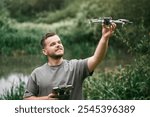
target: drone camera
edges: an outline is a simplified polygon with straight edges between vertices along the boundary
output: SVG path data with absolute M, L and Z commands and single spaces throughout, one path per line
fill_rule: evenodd
M 112 17 L 104 17 L 103 19 L 104 21 L 102 22 L 106 25 L 110 25 L 111 24 L 110 19 L 111 21 Z

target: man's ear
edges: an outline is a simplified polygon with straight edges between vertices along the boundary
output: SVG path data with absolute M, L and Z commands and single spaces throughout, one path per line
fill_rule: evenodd
M 42 53 L 45 55 L 47 55 L 47 51 L 44 49 L 42 49 Z

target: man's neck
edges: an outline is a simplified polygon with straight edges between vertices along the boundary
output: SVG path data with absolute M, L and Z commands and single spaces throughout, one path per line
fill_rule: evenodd
M 63 58 L 58 59 L 48 58 L 48 65 L 51 66 L 56 66 L 60 65 L 63 61 Z

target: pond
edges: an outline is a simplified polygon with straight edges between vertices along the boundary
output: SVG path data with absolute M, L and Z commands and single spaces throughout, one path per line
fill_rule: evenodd
M 31 55 L 33 56 L 28 56 L 4 57 L 0 56 L 0 94 L 3 94 L 4 91 L 9 89 L 12 85 L 14 86 L 18 85 L 20 79 L 26 83 L 29 76 L 32 71 L 32 70 L 41 65 L 45 62 L 45 58 L 42 57 L 44 56 Z M 130 63 L 132 59 L 131 58 L 126 56 L 126 59 L 123 55 L 122 57 L 115 59 L 104 59 L 102 63 L 100 65 L 97 70 L 99 73 L 100 69 L 101 71 L 105 71 L 116 68 L 114 67 L 120 65 L 128 64 Z
M 18 85 L 19 81 L 20 78 L 21 80 L 22 81 L 27 82 L 28 77 L 34 68 L 35 68 L 42 64 L 43 59 L 39 56 L 31 55 L 33 56 L 18 56 L 8 57 L 4 57 L 0 56 L 0 94 L 3 94 L 4 91 L 8 89 L 13 85 L 15 86 Z

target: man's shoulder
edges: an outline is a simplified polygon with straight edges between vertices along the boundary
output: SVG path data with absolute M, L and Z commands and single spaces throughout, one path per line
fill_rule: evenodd
M 76 64 L 79 60 L 78 59 L 74 59 L 66 60 L 65 58 L 64 63 L 66 64 L 73 65 L 71 64 Z
M 64 63 L 67 64 L 72 65 L 83 64 L 87 64 L 87 60 L 89 59 L 72 59 L 70 60 L 64 60 Z
M 84 58 L 86 59 L 74 59 L 66 60 L 67 59 L 63 60 L 69 63 L 74 62 L 83 62 L 88 60 L 88 58 Z
M 64 59 L 64 62 L 67 63 L 77 62 L 79 60 L 77 59 L 69 59 L 71 60 Z
M 33 73 L 45 70 L 45 69 L 47 65 L 47 63 L 44 64 L 35 68 L 32 73 Z
M 71 60 L 64 59 L 64 61 L 69 63 L 70 62 L 74 62 L 87 61 L 89 59 L 87 58 L 83 59 L 69 59 Z

